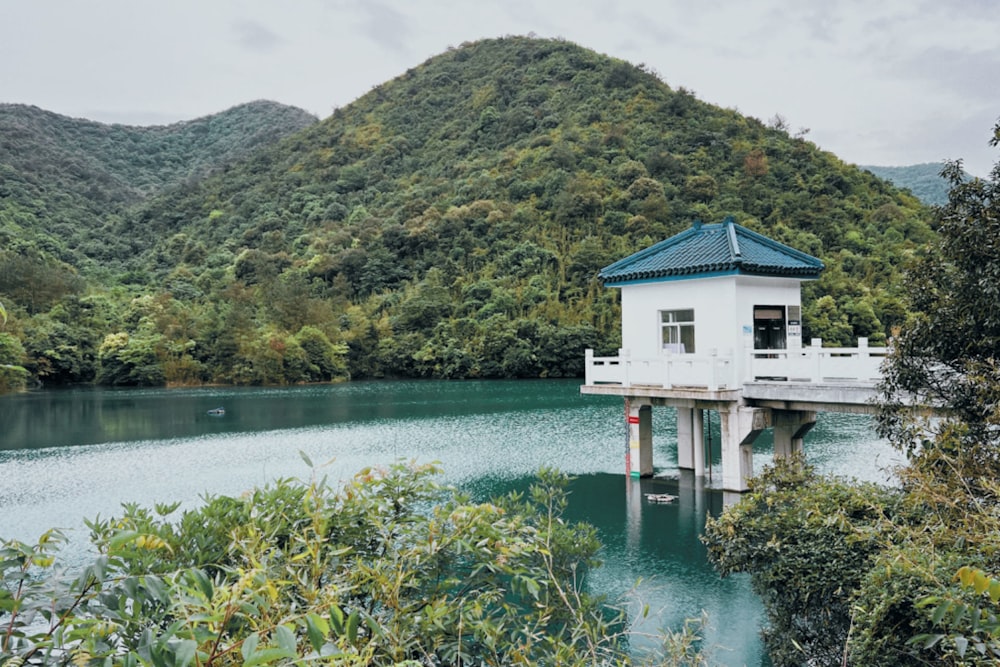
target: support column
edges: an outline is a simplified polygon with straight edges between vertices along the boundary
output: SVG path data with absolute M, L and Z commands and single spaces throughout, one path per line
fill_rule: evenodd
M 748 489 L 747 481 L 753 475 L 752 458 L 752 444 L 762 431 L 770 425 L 770 410 L 765 408 L 734 407 L 720 411 L 721 431 L 723 490 L 743 492 Z
M 816 425 L 816 412 L 810 411 L 773 410 L 774 439 L 774 451 L 773 455 L 775 460 L 782 457 L 788 457 L 794 454 L 802 454 L 804 450 L 803 443 L 804 436 Z
M 693 433 L 694 409 L 679 407 L 676 410 L 677 416 L 676 420 L 677 428 L 677 460 L 678 468 L 684 470 L 692 470 L 695 466 L 695 445 Z
M 693 426 L 692 431 L 694 450 L 694 470 L 696 478 L 704 478 L 706 474 L 706 460 L 704 434 L 704 412 L 700 409 L 693 409 Z
M 649 477 L 653 475 L 652 437 L 652 407 L 648 405 L 634 404 L 631 399 L 626 399 L 629 446 L 626 462 L 626 473 L 632 477 Z

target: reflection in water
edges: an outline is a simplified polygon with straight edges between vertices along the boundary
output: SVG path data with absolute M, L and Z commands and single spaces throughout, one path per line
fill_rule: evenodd
M 677 474 L 674 410 L 654 409 L 654 461 L 662 478 L 632 482 L 625 478 L 621 399 L 578 395 L 578 380 L 522 382 L 373 382 L 281 389 L 241 388 L 43 391 L 0 399 L 0 422 L 4 429 L 0 458 L 0 537 L 33 540 L 47 527 L 65 527 L 71 539 L 70 561 L 85 562 L 87 535 L 82 519 L 119 513 L 121 502 L 182 502 L 182 509 L 197 506 L 203 494 L 238 494 L 279 477 L 307 477 L 312 474 L 297 454 L 303 450 L 315 463 L 330 462 L 318 472 L 336 483 L 364 467 L 408 459 L 441 462 L 446 481 L 462 486 L 479 499 L 527 487 L 534 472 L 544 465 L 574 474 L 569 517 L 594 524 L 602 538 L 604 566 L 591 574 L 590 585 L 617 600 L 628 594 L 661 613 L 637 627 L 652 634 L 661 622 L 672 627 L 706 609 L 713 627 L 707 636 L 708 644 L 726 646 L 715 654 L 715 662 L 737 665 L 766 665 L 757 635 L 761 609 L 745 578 L 720 579 L 708 565 L 699 538 L 707 515 L 721 512 L 722 493 L 705 489 L 688 474 Z M 892 462 L 891 450 L 874 437 L 867 417 L 823 414 L 806 440 L 807 457 L 825 470 L 882 482 L 880 468 Z M 770 439 L 765 435 L 754 448 L 757 470 L 770 458 Z M 661 505 L 645 502 L 643 492 L 671 493 L 680 497 L 676 503 Z M 213 418 L 206 410 L 224 405 L 227 414 Z M 717 420 L 713 461 L 719 465 Z

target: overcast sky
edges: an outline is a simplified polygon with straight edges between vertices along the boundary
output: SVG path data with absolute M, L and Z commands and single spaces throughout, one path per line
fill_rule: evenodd
M 204 116 L 254 99 L 268 99 L 302 108 L 323 118 L 383 82 L 462 42 L 506 35 L 560 37 L 596 51 L 655 69 L 669 86 L 689 88 L 701 99 L 766 121 L 780 113 L 793 133 L 808 127 L 807 138 L 851 164 L 901 165 L 961 158 L 970 172 L 985 177 L 1000 154 L 987 146 L 1000 111 L 1000 2 L 994 0 L 330 0 L 0 0 L 0 102 L 32 104 L 64 115 L 131 124 L 161 124 Z

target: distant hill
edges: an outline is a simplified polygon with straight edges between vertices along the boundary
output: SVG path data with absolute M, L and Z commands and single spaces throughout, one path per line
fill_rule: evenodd
M 940 175 L 944 165 L 940 163 L 925 163 L 907 166 L 861 166 L 860 168 L 867 170 L 879 177 L 889 181 L 898 187 L 909 190 L 921 201 L 929 205 L 944 205 L 948 199 L 949 185 Z
M 15 315 L 30 369 L 52 382 L 94 378 L 107 383 L 207 382 L 280 383 L 350 376 L 521 377 L 572 375 L 581 372 L 584 346 L 610 352 L 620 344 L 617 292 L 600 286 L 596 274 L 606 264 L 687 227 L 695 218 L 714 223 L 731 214 L 739 223 L 822 258 L 828 268 L 821 280 L 806 287 L 805 334 L 845 344 L 862 334 L 877 342 L 902 318 L 899 269 L 931 236 L 928 210 L 918 200 L 804 140 L 736 112 L 706 104 L 684 89 L 673 90 L 654 73 L 564 41 L 512 37 L 462 45 L 414 67 L 325 119 L 201 178 L 182 178 L 147 199 L 94 216 L 101 229 L 79 243 L 71 239 L 44 251 L 84 257 L 76 265 L 90 292 L 57 289 L 27 305 L 0 276 L 0 298 Z M 142 187 L 116 171 L 108 177 L 142 193 Z M 42 206 L 62 196 L 56 188 L 37 194 Z
M 140 198 L 184 179 L 203 175 L 212 169 L 231 162 L 258 148 L 317 122 L 315 117 L 300 109 L 268 101 L 255 101 L 201 118 L 163 126 L 145 126 L 111 125 L 63 116 L 31 106 L 0 103 L 0 164 L 34 175 L 54 176 L 61 189 L 74 190 L 108 201 L 126 201 Z
M 100 239 L 81 239 L 82 231 L 100 225 L 107 218 L 153 194 L 192 179 L 200 178 L 262 147 L 315 123 L 317 119 L 301 109 L 259 100 L 199 119 L 162 126 L 144 127 L 106 124 L 63 116 L 31 106 L 0 103 L 0 241 L 43 239 L 42 244 L 67 261 L 79 262 L 82 258 L 64 247 L 68 241 L 77 246 L 88 241 L 100 244 Z

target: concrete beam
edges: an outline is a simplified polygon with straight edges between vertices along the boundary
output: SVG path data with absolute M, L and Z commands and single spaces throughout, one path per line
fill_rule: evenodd
M 754 382 L 743 385 L 743 398 L 754 405 L 787 410 L 806 410 L 830 412 L 874 413 L 876 409 L 874 403 L 877 393 L 873 385 L 843 384 L 819 384 L 787 382 Z

